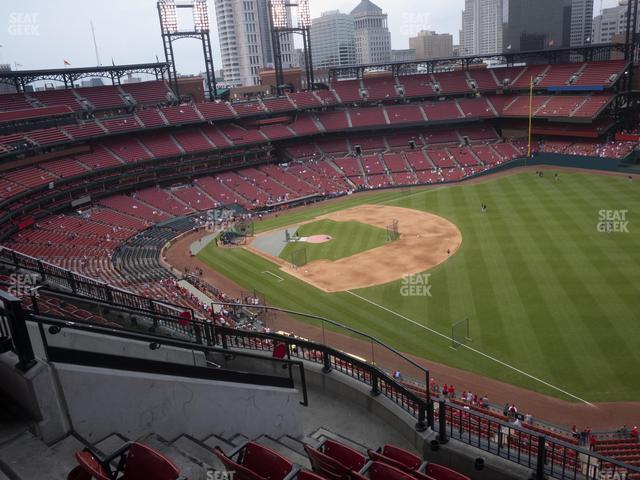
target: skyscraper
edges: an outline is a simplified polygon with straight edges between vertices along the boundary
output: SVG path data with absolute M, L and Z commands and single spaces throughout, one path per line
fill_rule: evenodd
M 423 60 L 436 58 L 449 57 L 453 56 L 453 36 L 450 34 L 438 34 L 433 31 L 426 31 L 422 30 L 414 37 L 409 37 L 409 45 L 411 49 L 415 49 L 416 59 Z
M 337 10 L 322 13 L 320 17 L 312 19 L 312 23 L 310 29 L 313 62 L 315 67 L 321 69 L 339 66 L 346 66 L 355 65 L 356 61 L 355 36 L 355 31 L 354 20 L 352 16 L 347 14 L 341 13 Z
M 593 16 L 594 0 L 572 0 L 571 8 L 570 47 L 579 47 L 591 42 L 593 22 Z
M 619 0 L 618 6 L 603 9 L 601 13 L 593 19 L 592 43 L 606 43 L 610 42 L 613 36 L 626 35 L 626 28 L 628 4 L 626 0 Z M 636 28 L 636 32 L 640 31 L 640 15 Z
M 505 0 L 505 25 L 503 41 L 505 51 L 517 52 L 521 51 L 568 47 L 570 46 L 572 0 Z
M 260 82 L 259 71 L 273 63 L 273 50 L 268 7 L 268 0 L 215 0 L 215 6 L 221 54 L 226 83 L 232 86 L 241 86 L 258 85 Z M 283 57 L 283 64 L 285 68 L 295 66 L 295 59 L 292 35 L 281 36 L 281 46 Z
M 461 37 L 462 55 L 488 54 L 497 53 L 502 52 L 503 40 L 503 0 L 465 0 L 465 8 L 462 14 L 462 24 Z
M 361 3 L 350 13 L 354 20 L 355 30 L 356 63 L 360 64 L 366 64 L 390 62 L 391 56 L 391 38 L 387 23 L 387 14 L 383 13 L 381 9 L 369 0 L 362 0 Z

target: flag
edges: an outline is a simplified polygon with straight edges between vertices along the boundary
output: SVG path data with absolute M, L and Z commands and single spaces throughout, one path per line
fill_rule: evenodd
M 549 42 L 549 46 L 554 46 L 555 44 L 555 40 L 550 40 Z
M 63 62 L 65 66 L 71 66 L 71 64 L 68 60 L 64 59 Z

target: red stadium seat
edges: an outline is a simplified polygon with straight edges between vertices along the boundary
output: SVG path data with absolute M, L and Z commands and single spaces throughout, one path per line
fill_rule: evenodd
M 102 460 L 88 450 L 77 452 L 76 457 L 79 465 L 71 471 L 66 480 L 87 480 L 91 479 L 102 480 L 144 480 L 148 479 L 161 480 L 177 480 L 179 473 L 177 467 L 169 460 L 155 450 L 141 443 L 136 442 L 126 445 L 108 457 Z M 112 472 L 109 468 L 110 463 L 118 465 L 118 470 Z
M 424 461 L 418 456 L 404 449 L 391 445 L 385 445 L 380 452 L 368 450 L 368 455 L 371 460 L 383 462 L 398 468 L 405 470 L 414 471 L 419 470 Z
M 214 448 L 213 453 L 218 457 L 228 470 L 237 472 L 235 478 L 242 480 L 282 480 L 293 471 L 293 463 L 274 451 L 254 442 L 249 442 L 238 452 L 238 462 L 229 457 L 218 447 Z
M 325 478 L 321 476 L 306 470 L 301 470 L 297 475 L 297 480 L 326 480 Z
M 426 466 L 425 474 L 426 474 L 423 478 L 432 478 L 436 480 L 470 480 L 469 477 L 458 472 L 438 464 L 430 463 Z M 420 477 L 416 475 L 416 478 L 420 478 Z
M 352 448 L 330 439 L 328 439 L 322 444 L 318 450 L 314 449 L 310 445 L 305 445 L 305 449 L 309 457 L 314 471 L 330 479 L 340 479 L 351 471 L 360 471 L 366 463 L 366 459 L 364 455 Z

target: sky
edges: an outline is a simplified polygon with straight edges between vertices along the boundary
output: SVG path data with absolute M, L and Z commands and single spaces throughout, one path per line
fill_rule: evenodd
M 104 65 L 153 62 L 164 57 L 155 0 L 0 0 L 0 63 L 18 64 L 17 69 L 61 68 L 65 59 L 74 67 L 93 66 L 97 64 L 90 23 L 94 25 L 100 63 Z M 452 33 L 457 44 L 464 0 L 372 0 L 388 14 L 389 26 L 392 36 L 392 49 L 408 48 L 408 38 L 423 29 L 435 30 L 440 33 Z M 175 45 L 178 71 L 186 74 L 197 73 L 203 69 L 199 42 L 192 40 L 180 40 Z M 338 9 L 347 14 L 360 0 L 310 0 L 312 17 L 318 17 L 321 12 Z M 215 68 L 221 68 L 215 19 L 214 0 L 209 0 Z M 595 9 L 599 10 L 601 2 L 604 8 L 616 5 L 618 0 L 595 0 Z

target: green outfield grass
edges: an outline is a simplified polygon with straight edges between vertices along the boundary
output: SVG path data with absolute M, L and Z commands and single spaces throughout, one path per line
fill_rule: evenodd
M 632 401 L 640 397 L 640 214 L 640 184 L 622 178 L 576 173 L 561 173 L 558 182 L 548 172 L 543 179 L 530 174 L 520 174 L 473 185 L 445 186 L 422 190 L 381 192 L 355 196 L 282 215 L 256 224 L 257 231 L 269 230 L 313 218 L 319 215 L 365 203 L 377 203 L 434 212 L 458 225 L 464 238 L 460 249 L 452 258 L 431 271 L 431 297 L 403 297 L 400 293 L 401 281 L 356 291 L 327 294 L 279 271 L 272 263 L 242 249 L 219 249 L 210 245 L 198 257 L 242 286 L 259 288 L 273 305 L 326 316 L 377 336 L 398 349 L 430 359 L 569 400 L 577 400 L 466 348 L 452 350 L 448 341 L 406 320 L 407 318 L 449 336 L 452 323 L 469 316 L 473 348 L 587 401 Z M 629 233 L 600 233 L 597 228 L 600 210 L 628 210 Z M 277 273 L 283 282 L 264 274 L 265 270 Z M 488 204 L 488 213 L 480 213 L 480 203 Z
M 381 246 L 387 243 L 387 234 L 386 230 L 355 221 L 337 222 L 332 220 L 324 219 L 303 225 L 297 231 L 298 237 L 306 237 L 314 235 L 328 235 L 333 238 L 328 242 L 319 244 L 297 243 L 299 242 L 289 243 L 280 254 L 280 258 L 290 262 L 295 251 L 305 248 L 307 262 L 324 259 L 329 260 L 336 260 L 354 255 L 354 254 Z

